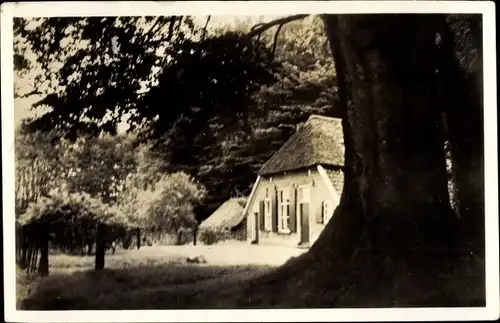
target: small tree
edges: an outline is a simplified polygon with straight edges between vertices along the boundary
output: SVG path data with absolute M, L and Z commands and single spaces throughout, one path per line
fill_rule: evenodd
M 61 246 L 77 244 L 83 250 L 85 244 L 96 241 L 96 269 L 104 269 L 104 253 L 107 227 L 111 225 L 124 227 L 128 226 L 127 219 L 120 214 L 116 208 L 110 207 L 101 200 L 86 193 L 69 193 L 65 188 L 52 191 L 49 197 L 43 197 L 29 205 L 26 212 L 19 219 L 19 224 L 23 226 L 29 234 L 29 239 L 35 242 L 37 247 L 41 252 L 39 271 L 43 275 L 48 275 L 48 245 L 49 239 Z
M 54 144 L 60 134 L 54 131 L 45 133 L 39 132 L 27 133 L 24 128 L 24 123 L 16 130 L 15 143 L 15 158 L 16 180 L 15 186 L 16 218 L 25 212 L 29 203 L 38 201 L 43 196 L 47 196 L 48 192 L 53 188 L 61 185 L 61 169 L 64 167 L 59 159 L 59 153 L 58 146 Z
M 131 223 L 135 223 L 136 227 L 154 227 L 167 232 L 172 233 L 177 235 L 177 242 L 181 244 L 183 233 L 187 230 L 193 230 L 197 224 L 194 214 L 193 209 L 204 197 L 206 193 L 204 188 L 193 179 L 184 173 L 180 172 L 172 174 L 152 174 L 138 173 L 132 174 L 127 178 L 126 185 L 121 198 L 119 206 Z

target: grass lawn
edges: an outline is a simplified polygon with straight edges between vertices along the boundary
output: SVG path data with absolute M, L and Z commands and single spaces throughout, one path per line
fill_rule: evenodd
M 106 257 L 106 269 L 99 272 L 93 271 L 94 257 L 85 256 L 49 255 L 50 276 L 43 278 L 29 277 L 18 269 L 17 278 L 17 307 L 22 310 L 109 310 L 132 309 L 223 309 L 248 308 L 355 307 L 386 307 L 419 305 L 417 306 L 484 306 L 484 263 L 479 257 L 470 257 L 453 271 L 439 278 L 439 287 L 422 288 L 423 280 L 415 279 L 404 270 L 398 270 L 389 266 L 385 271 L 386 278 L 381 278 L 378 273 L 366 271 L 367 266 L 353 267 L 358 273 L 348 270 L 345 277 L 336 273 L 326 272 L 312 280 L 306 277 L 315 270 L 310 266 L 302 267 L 299 272 L 282 272 L 282 267 L 278 271 L 280 284 L 274 275 L 267 276 L 257 284 L 248 285 L 257 278 L 271 272 L 285 261 L 303 252 L 295 249 L 245 245 L 215 245 L 217 246 L 145 247 L 140 250 L 124 251 Z M 204 255 L 207 260 L 206 264 L 186 264 L 186 256 Z M 347 275 L 357 277 L 353 286 Z M 326 285 L 329 280 L 334 285 Z
M 50 276 L 45 278 L 29 278 L 18 268 L 17 285 L 18 308 L 24 310 L 73 310 L 96 309 L 116 310 L 123 309 L 183 309 L 206 308 L 234 308 L 233 296 L 237 294 L 248 281 L 271 270 L 297 253 L 292 250 L 287 257 L 286 251 L 281 253 L 281 258 L 276 256 L 275 249 L 258 248 L 254 246 L 221 246 L 144 247 L 140 250 L 122 251 L 114 255 L 106 255 L 106 269 L 98 273 L 93 270 L 94 256 L 72 256 L 60 254 L 49 255 Z M 205 255 L 208 264 L 186 264 L 186 256 L 197 255 Z

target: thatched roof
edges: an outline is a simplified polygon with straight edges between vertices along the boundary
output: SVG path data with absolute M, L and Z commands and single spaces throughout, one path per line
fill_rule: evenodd
M 240 224 L 244 218 L 244 213 L 243 213 L 246 201 L 246 198 L 232 198 L 223 203 L 217 210 L 204 221 L 200 225 L 200 229 L 226 229 L 230 230 Z
M 340 119 L 327 117 L 316 115 L 311 115 L 307 121 L 290 138 L 262 167 L 259 172 L 259 175 L 270 175 L 282 172 L 295 170 L 316 165 L 344 166 L 344 152 L 342 127 Z
M 338 170 L 330 169 L 326 167 L 325 170 L 332 184 L 336 191 L 339 195 L 342 193 L 344 181 L 344 175 L 342 171 Z

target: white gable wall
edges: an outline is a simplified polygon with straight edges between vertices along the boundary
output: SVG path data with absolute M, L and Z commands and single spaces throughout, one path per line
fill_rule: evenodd
M 315 241 L 323 229 L 325 224 L 318 221 L 322 216 L 322 205 L 323 201 L 333 201 L 335 208 L 338 204 L 331 192 L 332 187 L 328 187 L 328 183 L 321 175 L 316 166 L 309 169 L 270 176 L 263 176 L 255 187 L 254 194 L 249 199 L 246 211 L 247 219 L 247 232 L 248 242 L 252 241 L 254 237 L 253 230 L 255 226 L 253 213 L 259 211 L 259 202 L 266 198 L 266 188 L 269 194 L 274 194 L 276 188 L 279 189 L 286 187 L 291 189 L 291 193 L 301 185 L 309 185 L 310 191 L 309 217 L 310 237 L 310 246 Z M 295 196 L 291 198 L 290 210 L 290 215 L 296 217 L 296 232 L 284 233 L 262 230 L 259 224 L 259 244 L 285 245 L 293 247 L 297 246 L 300 241 L 300 220 L 296 213 L 297 203 Z M 340 192 L 336 194 L 340 195 Z

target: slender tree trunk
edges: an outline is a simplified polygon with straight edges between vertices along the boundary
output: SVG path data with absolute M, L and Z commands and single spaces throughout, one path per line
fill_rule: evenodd
M 95 270 L 100 270 L 104 269 L 105 263 L 105 259 L 106 237 L 106 228 L 105 224 L 100 224 L 98 225 L 96 235 L 96 243 L 95 266 Z
M 68 237 L 68 241 L 70 254 L 73 254 L 74 250 L 73 232 L 73 228 L 70 227 L 68 234 L 69 235 Z
M 49 275 L 49 238 L 47 230 L 47 228 L 43 228 L 41 233 L 40 240 L 40 259 L 39 261 L 38 272 L 40 276 L 44 277 Z
M 26 268 L 28 272 L 29 272 L 31 265 L 33 250 L 33 248 L 31 242 L 29 242 L 27 248 L 27 255 Z
M 20 267 L 21 269 L 25 269 L 27 265 L 27 254 L 28 248 L 25 244 L 22 249 L 21 259 L 20 263 Z
M 21 254 L 20 267 L 21 269 L 25 269 L 27 265 L 29 242 L 24 229 L 22 229 L 20 233 L 21 233 L 22 237 L 22 244 L 21 248 L 22 248 Z
M 136 233 L 137 249 L 139 250 L 141 246 L 141 232 L 140 228 L 138 228 L 136 229 Z
M 177 234 L 177 245 L 182 245 L 183 232 L 182 231 L 178 231 Z
M 37 262 L 39 249 L 36 243 L 34 243 L 33 246 L 33 251 L 31 263 L 31 268 L 30 272 L 33 273 L 35 273 L 37 269 Z
M 87 249 L 87 254 L 89 257 L 92 253 L 92 251 L 94 243 L 90 240 L 88 240 Z

